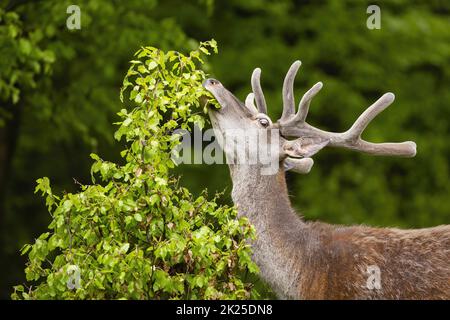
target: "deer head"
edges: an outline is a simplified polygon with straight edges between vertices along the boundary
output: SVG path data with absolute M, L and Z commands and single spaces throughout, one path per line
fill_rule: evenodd
M 386 93 L 363 112 L 348 130 L 340 133 L 324 131 L 308 124 L 306 119 L 311 101 L 316 94 L 322 89 L 321 81 L 316 84 L 304 94 L 300 101 L 297 113 L 295 107 L 293 88 L 295 76 L 301 64 L 301 61 L 295 61 L 289 69 L 284 80 L 282 93 L 283 97 L 283 110 L 281 118 L 274 123 L 267 115 L 267 108 L 260 82 L 261 69 L 257 68 L 252 72 L 251 83 L 253 92 L 248 95 L 244 104 L 240 101 L 217 80 L 208 78 L 203 85 L 217 100 L 221 106 L 221 110 L 210 110 L 210 116 L 214 129 L 222 135 L 226 135 L 227 130 L 241 129 L 248 130 L 266 130 L 279 135 L 278 144 L 275 148 L 275 156 L 285 170 L 291 170 L 301 173 L 308 173 L 313 165 L 312 156 L 326 146 L 350 149 L 374 155 L 413 157 L 416 153 L 416 144 L 411 141 L 396 143 L 372 143 L 362 139 L 361 135 L 366 127 L 378 114 L 389 106 L 394 100 L 394 94 Z M 259 148 L 265 143 L 272 143 L 268 139 L 246 147 Z M 227 148 L 223 149 L 227 153 Z

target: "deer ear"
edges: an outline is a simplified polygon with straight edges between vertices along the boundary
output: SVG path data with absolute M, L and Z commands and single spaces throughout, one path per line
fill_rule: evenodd
M 305 174 L 309 173 L 314 163 L 313 159 L 309 158 L 304 158 L 300 159 L 287 157 L 284 161 L 283 163 L 284 167 L 285 172 L 286 171 L 290 170 L 301 174 Z
M 297 158 L 309 158 L 315 154 L 323 148 L 329 143 L 329 139 L 318 137 L 302 137 L 295 140 L 290 141 L 286 141 L 283 145 L 283 149 L 284 153 L 290 157 Z

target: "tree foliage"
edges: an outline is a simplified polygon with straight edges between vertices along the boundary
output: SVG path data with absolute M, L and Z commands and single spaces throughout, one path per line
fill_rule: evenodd
M 42 73 L 48 73 L 51 65 L 54 61 L 54 56 L 52 51 L 44 50 L 39 47 L 40 34 L 35 32 L 24 34 L 23 23 L 17 13 L 13 12 L 7 12 L 0 7 L 0 55 L 9 59 L 3 58 L 0 62 L 0 100 L 7 103 L 17 104 L 20 98 L 20 87 L 31 88 L 36 88 L 36 75 Z M 4 126 L 6 119 L 11 118 L 10 110 L 3 108 L 0 111 L 0 126 Z
M 52 192 L 48 178 L 38 179 L 36 190 L 46 197 L 46 204 L 52 217 L 49 231 L 38 237 L 33 245 L 24 245 L 21 253 L 29 255 L 26 275 L 31 287 L 16 286 L 13 298 L 38 299 L 121 299 L 165 299 L 169 298 L 202 299 L 250 298 L 252 289 L 243 277 L 247 272 L 254 273 L 258 270 L 250 258 L 251 253 L 248 241 L 254 237 L 254 229 L 245 218 L 237 218 L 235 208 L 226 206 L 218 206 L 214 199 L 208 201 L 206 193 L 195 198 L 186 188 L 178 187 L 178 178 L 169 175 L 174 163 L 170 152 L 179 142 L 180 134 L 171 134 L 176 128 L 189 129 L 189 123 L 204 122 L 203 115 L 193 113 L 200 105 L 200 97 L 208 93 L 201 86 L 206 74 L 196 66 L 202 62 L 201 53 L 209 54 L 209 50 L 217 51 L 215 41 L 201 43 L 199 50 L 193 51 L 187 56 L 175 51 L 164 52 L 153 47 L 144 47 L 138 51 L 124 80 L 121 97 L 128 96 L 135 106 L 132 110 L 122 109 L 119 113 L 121 120 L 114 138 L 125 140 L 127 147 L 120 153 L 125 163 L 119 164 L 103 160 L 96 154 L 90 155 L 95 161 L 91 168 L 93 185 L 81 185 L 81 191 L 57 196 Z M 73 271 L 79 269 L 79 283 L 75 286 Z M 71 280 L 75 288 L 70 288 Z
M 38 198 L 33 195 L 34 181 L 41 176 L 52 176 L 52 185 L 56 192 L 76 190 L 71 177 L 88 184 L 90 162 L 86 154 L 96 151 L 111 159 L 118 160 L 120 146 L 114 143 L 112 123 L 118 110 L 119 98 L 117 94 L 128 67 L 127 60 L 141 46 L 149 44 L 166 50 L 171 49 L 188 51 L 195 49 L 198 43 L 187 37 L 176 21 L 168 14 L 157 16 L 153 13 L 159 4 L 157 0 L 131 0 L 127 1 L 93 0 L 80 0 L 75 3 L 69 0 L 48 0 L 44 1 L 0 0 L 1 15 L 0 28 L 0 98 L 0 231 L 1 250 L 0 269 L 2 274 L 0 278 L 1 296 L 7 299 L 11 286 L 21 277 L 20 266 L 25 262 L 17 258 L 17 250 L 25 243 L 29 242 L 48 225 L 48 216 Z M 77 4 L 81 10 L 81 30 L 70 30 L 66 28 L 67 6 Z M 199 3 L 199 7 L 205 8 L 204 3 Z

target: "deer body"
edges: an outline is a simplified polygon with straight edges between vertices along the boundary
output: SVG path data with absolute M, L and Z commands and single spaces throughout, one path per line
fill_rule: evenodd
M 257 169 L 249 167 L 232 168 L 233 191 L 232 197 L 240 215 L 246 216 L 255 227 L 257 232 L 257 238 L 253 244 L 254 260 L 260 268 L 262 278 L 271 286 L 279 298 L 288 299 L 450 299 L 450 225 L 424 229 L 409 230 L 374 228 L 362 226 L 337 226 L 316 222 L 304 222 L 291 207 L 287 191 L 284 174 L 282 170 L 275 176 L 257 175 Z M 381 288 L 368 289 L 367 285 L 370 275 L 367 271 L 370 266 L 377 266 L 380 271 Z
M 259 81 L 260 69 L 255 69 L 252 76 L 253 93 L 249 94 L 244 105 L 215 79 L 207 79 L 203 85 L 215 96 L 222 108 L 210 111 L 210 118 L 217 135 L 224 136 L 232 129 L 241 128 L 247 131 L 254 130 L 275 133 L 275 138 L 257 140 L 257 143 L 234 143 L 238 148 L 249 147 L 248 154 L 255 154 L 260 144 L 275 146 L 276 153 L 269 153 L 272 161 L 279 163 L 277 171 L 269 174 L 262 169 L 266 164 L 235 161 L 233 149 L 226 143 L 220 142 L 227 157 L 234 160 L 228 161 L 233 183 L 232 197 L 240 216 L 246 216 L 256 229 L 257 238 L 252 244 L 255 261 L 260 269 L 262 278 L 271 286 L 279 298 L 288 299 L 450 299 L 450 225 L 414 230 L 404 230 L 392 228 L 375 228 L 363 226 L 340 226 L 317 222 L 305 222 L 295 211 L 290 204 L 285 178 L 285 170 L 291 170 L 304 174 L 309 172 L 313 164 L 311 156 L 326 146 L 341 147 L 371 154 L 410 157 L 416 154 L 416 146 L 414 142 L 391 143 L 371 143 L 361 139 L 361 134 L 371 120 L 394 100 L 393 94 L 386 94 L 369 107 L 356 121 L 350 129 L 342 133 L 327 132 L 311 126 L 305 120 L 311 100 L 322 87 L 321 83 L 316 84 L 301 99 L 298 111 L 295 115 L 293 84 L 295 75 L 301 64 L 298 60 L 289 69 L 283 85 L 283 116 L 274 124 L 267 115 L 266 104 Z M 287 137 L 297 137 L 289 141 Z

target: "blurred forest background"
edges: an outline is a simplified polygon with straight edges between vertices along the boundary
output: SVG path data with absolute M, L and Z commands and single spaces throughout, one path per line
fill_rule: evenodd
M 74 179 L 88 184 L 90 180 L 91 151 L 107 159 L 118 161 L 121 147 L 113 138 L 114 124 L 120 109 L 119 90 L 133 53 L 143 45 L 186 51 L 196 47 L 199 41 L 215 38 L 219 45 L 219 54 L 209 59 L 209 72 L 243 100 L 250 90 L 250 74 L 255 67 L 262 67 L 262 84 L 273 120 L 281 114 L 281 87 L 284 76 L 292 61 L 299 58 L 303 63 L 295 84 L 297 99 L 318 80 L 324 82 L 324 88 L 314 100 L 308 118 L 310 123 L 328 130 L 346 130 L 361 112 L 385 92 L 393 91 L 397 100 L 369 126 L 364 137 L 375 142 L 413 140 L 418 143 L 418 156 L 412 159 L 383 158 L 330 149 L 319 154 L 312 172 L 306 176 L 288 174 L 288 181 L 294 205 L 308 219 L 344 224 L 362 224 L 416 228 L 450 223 L 449 144 L 450 94 L 450 1 L 427 1 L 395 0 L 389 1 L 323 0 L 319 1 L 207 0 L 130 0 L 126 1 L 88 0 L 52 1 L 0 0 L 0 298 L 10 298 L 11 286 L 24 282 L 24 259 L 17 250 L 47 229 L 50 218 L 43 200 L 33 193 L 36 178 L 48 176 L 57 192 L 77 190 Z M 183 165 L 174 173 L 183 175 L 182 181 L 195 195 L 206 187 L 212 193 L 226 189 L 222 202 L 230 203 L 231 183 L 226 165 Z M 369 30 L 366 26 L 367 6 L 375 3 L 381 7 L 381 30 Z M 71 3 L 81 7 L 81 30 L 66 29 L 67 8 Z

